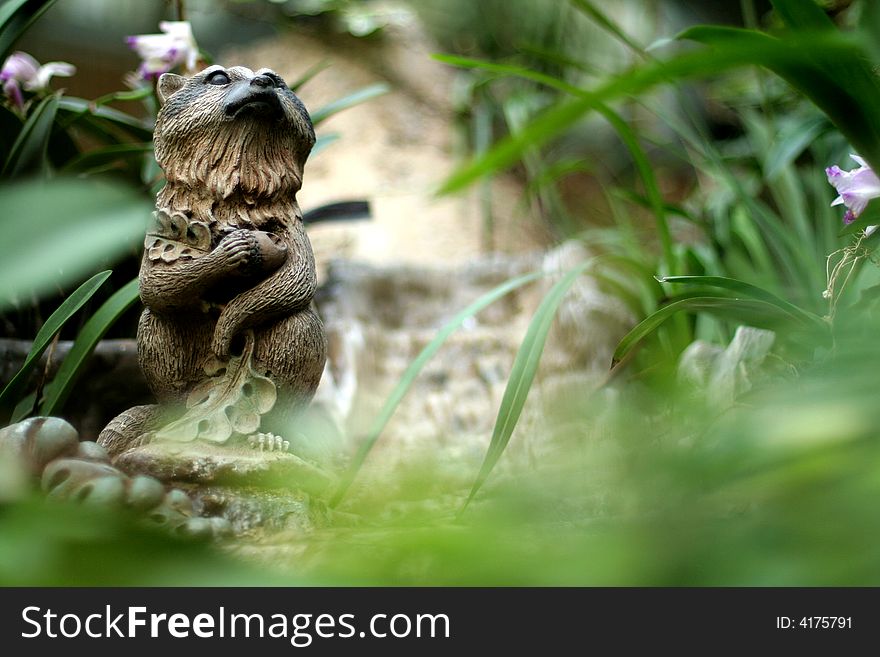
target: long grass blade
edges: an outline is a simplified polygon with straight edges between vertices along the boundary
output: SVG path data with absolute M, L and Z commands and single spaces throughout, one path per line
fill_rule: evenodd
M 524 151 L 542 145 L 569 128 L 603 103 L 625 96 L 642 92 L 659 84 L 708 76 L 745 65 L 761 65 L 773 71 L 811 99 L 870 161 L 875 157 L 880 164 L 880 130 L 873 118 L 880 113 L 880 93 L 872 95 L 866 83 L 851 89 L 805 57 L 805 53 L 822 51 L 823 58 L 861 64 L 865 54 L 860 42 L 835 32 L 815 35 L 789 35 L 784 41 L 756 31 L 706 26 L 687 30 L 679 38 L 700 42 L 713 47 L 675 56 L 665 61 L 653 61 L 607 81 L 594 90 L 584 90 L 573 100 L 565 99 L 547 109 L 521 131 L 502 140 L 489 152 L 458 169 L 441 186 L 439 193 L 444 194 L 459 190 L 481 177 L 491 175 L 512 165 L 520 159 Z
M 54 337 L 63 326 L 94 294 L 111 275 L 112 271 L 104 271 L 92 277 L 81 285 L 69 296 L 65 300 L 46 321 L 36 335 L 31 348 L 22 366 L 12 379 L 0 393 L 0 407 L 4 406 L 13 395 L 17 394 L 27 377 Z
M 453 332 L 461 326 L 463 322 L 512 291 L 541 277 L 540 271 L 516 277 L 498 286 L 480 297 L 453 317 L 422 350 L 405 371 L 378 414 L 364 440 L 361 444 L 330 503 L 334 507 L 341 501 L 354 480 L 367 457 L 393 414 L 423 368 Z
M 126 113 L 111 107 L 100 105 L 96 106 L 93 102 L 84 99 L 67 96 L 62 96 L 59 101 L 59 109 L 70 114 L 65 119 L 65 127 L 81 119 L 87 118 L 105 121 L 132 134 L 137 140 L 148 141 L 152 139 L 152 127 L 140 120 Z
M 482 486 L 497 463 L 507 445 L 516 426 L 536 373 L 549 331 L 558 308 L 565 294 L 574 282 L 586 269 L 591 263 L 587 262 L 571 270 L 552 287 L 539 306 L 533 317 L 515 358 L 499 410 L 488 450 L 471 490 L 461 510 L 463 513 Z
M 7 0 L 0 8 L 0 61 L 4 61 L 20 37 L 30 26 L 37 19 L 58 0 Z
M 51 415 L 60 412 L 81 373 L 83 364 L 106 332 L 121 315 L 138 301 L 138 279 L 133 279 L 110 297 L 83 326 L 70 351 L 64 360 L 52 382 L 46 387 L 44 399 L 40 406 L 40 415 Z
M 806 323 L 811 324 L 820 329 L 827 329 L 828 325 L 822 318 L 793 304 L 762 288 L 733 278 L 717 276 L 668 276 L 661 278 L 663 282 L 716 287 L 729 290 L 741 295 L 766 302 L 775 305 L 786 312 L 801 319 Z
M 757 299 L 745 299 L 733 297 L 687 296 L 672 301 L 646 318 L 635 327 L 619 342 L 612 359 L 612 369 L 629 356 L 638 345 L 668 319 L 681 311 L 696 312 L 706 312 L 747 325 L 778 330 L 780 326 L 805 329 L 805 323 L 801 318 L 784 310 L 778 305 Z
M 128 158 L 137 158 L 142 156 L 146 153 L 152 153 L 153 143 L 142 143 L 140 144 L 115 144 L 81 154 L 68 162 L 62 169 L 63 173 L 81 172 L 110 164 Z
M 14 144 L 0 174 L 4 178 L 15 177 L 28 170 L 46 165 L 46 156 L 48 144 L 58 107 L 59 97 L 53 94 L 45 98 L 35 109 L 25 123 Z
M 349 95 L 331 102 L 315 111 L 311 115 L 312 123 L 316 126 L 326 120 L 333 115 L 339 112 L 390 92 L 390 86 L 384 83 L 377 83 L 361 89 Z

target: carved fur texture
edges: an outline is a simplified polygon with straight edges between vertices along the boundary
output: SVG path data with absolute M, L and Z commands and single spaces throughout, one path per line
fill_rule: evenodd
M 189 79 L 166 73 L 159 81 L 160 108 L 154 135 L 156 157 L 168 181 L 157 197 L 156 225 L 148 232 L 140 274 L 140 294 L 145 307 L 138 330 L 139 357 L 144 373 L 164 412 L 181 407 L 194 387 L 206 379 L 206 370 L 240 351 L 247 331 L 253 333 L 253 365 L 278 386 L 278 400 L 260 430 L 284 433 L 289 418 L 311 399 L 321 376 L 327 351 L 322 323 L 311 304 L 316 285 L 314 258 L 295 196 L 302 183 L 303 165 L 316 139 L 310 119 L 302 103 L 272 70 L 213 66 Z M 127 422 L 116 418 L 98 439 L 115 454 L 141 441 L 143 432 L 156 429 L 160 412 L 139 408 Z

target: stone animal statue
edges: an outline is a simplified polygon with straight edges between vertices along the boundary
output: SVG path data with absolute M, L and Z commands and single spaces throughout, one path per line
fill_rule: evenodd
M 284 437 L 297 413 L 311 400 L 323 372 L 327 345 L 321 321 L 311 305 L 316 283 L 314 258 L 295 196 L 302 184 L 303 166 L 315 141 L 311 120 L 303 104 L 276 73 L 267 69 L 212 66 L 190 78 L 168 73 L 160 77 L 157 90 L 161 104 L 154 135 L 156 157 L 168 182 L 158 194 L 153 224 L 147 234 L 140 273 L 140 296 L 145 307 L 137 334 L 139 361 L 158 404 L 134 407 L 114 418 L 101 433 L 97 441 L 113 456 L 150 442 L 205 442 L 224 445 L 249 440 L 271 449 L 286 447 Z

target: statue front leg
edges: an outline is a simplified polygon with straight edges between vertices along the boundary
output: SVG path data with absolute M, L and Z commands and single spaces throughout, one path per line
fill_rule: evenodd
M 123 412 L 114 418 L 100 433 L 97 442 L 106 449 L 109 455 L 113 457 L 131 448 L 140 446 L 150 441 L 147 437 L 149 433 L 159 427 L 167 413 L 167 409 L 163 410 L 159 405 L 143 405 L 134 407 Z

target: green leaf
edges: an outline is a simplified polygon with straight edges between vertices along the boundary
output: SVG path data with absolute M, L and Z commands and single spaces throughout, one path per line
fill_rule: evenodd
M 321 60 L 308 69 L 297 79 L 292 83 L 288 85 L 292 91 L 297 92 L 304 85 L 318 74 L 331 66 L 330 60 Z
M 619 343 L 612 358 L 612 368 L 616 367 L 623 359 L 630 355 L 639 344 L 669 318 L 681 311 L 698 312 L 706 312 L 747 325 L 773 329 L 799 323 L 795 317 L 778 306 L 758 299 L 743 299 L 732 297 L 689 296 L 677 299 L 664 306 L 638 324 Z
M 646 209 L 651 209 L 651 203 L 647 197 L 630 188 L 614 188 L 610 191 L 614 196 L 634 203 Z M 694 216 L 681 205 L 670 203 L 664 203 L 663 208 L 666 215 L 679 217 L 693 224 L 704 228 L 706 222 Z
M 880 82 L 863 74 L 865 51 L 859 39 L 835 33 L 789 35 L 783 40 L 756 31 L 712 26 L 699 26 L 683 32 L 678 38 L 697 41 L 712 47 L 677 55 L 665 61 L 651 61 L 607 81 L 594 90 L 582 90 L 574 100 L 565 99 L 547 109 L 521 130 L 498 142 L 493 149 L 457 170 L 441 186 L 439 193 L 445 194 L 462 189 L 478 178 L 493 174 L 516 163 L 525 151 L 541 145 L 569 128 L 603 103 L 625 96 L 640 93 L 658 84 L 716 75 L 720 72 L 745 65 L 759 65 L 768 68 L 811 99 L 835 124 L 863 155 L 880 169 L 880 126 L 874 118 L 880 114 Z M 820 52 L 822 61 L 834 61 L 853 70 L 853 76 L 837 77 L 811 57 Z
M 58 106 L 59 97 L 56 93 L 44 98 L 28 118 L 14 144 L 1 172 L 0 177 L 7 178 L 15 177 L 29 170 L 45 166 L 47 150 Z
M 631 49 L 640 55 L 645 55 L 645 50 L 627 35 L 624 31 L 593 3 L 588 0 L 569 0 L 573 5 L 588 16 L 598 25 Z
M 864 45 L 857 35 L 844 35 L 835 31 L 823 29 L 815 32 L 792 32 L 779 39 L 751 30 L 712 26 L 697 26 L 682 33 L 679 38 L 692 40 L 711 46 L 711 51 L 721 53 L 736 49 L 748 48 L 752 53 L 747 58 L 750 63 L 768 68 L 807 97 L 820 108 L 856 148 L 873 166 L 880 168 L 880 129 L 875 118 L 880 112 L 880 82 L 867 64 L 869 58 Z M 813 2 L 802 2 L 806 6 Z
M 144 153 L 151 153 L 153 148 L 152 142 L 136 144 L 117 144 L 83 153 L 69 161 L 62 170 L 64 173 L 81 172 L 111 164 L 121 159 L 141 157 Z
M 14 407 L 9 419 L 9 424 L 14 424 L 26 418 L 34 412 L 36 408 L 36 390 L 24 396 Z
M 665 203 L 651 165 L 650 161 L 639 143 L 638 136 L 622 118 L 609 107 L 602 103 L 597 103 L 597 110 L 612 126 L 630 153 L 645 187 L 646 194 L 653 212 L 663 255 L 663 259 L 666 271 L 671 273 L 675 271 L 675 266 L 672 248 L 672 239 L 666 216 Z
M 113 272 L 106 271 L 95 275 L 77 288 L 52 314 L 43 325 L 37 334 L 23 365 L 0 394 L 0 408 L 9 401 L 10 397 L 18 393 L 32 369 L 54 337 L 63 326 L 94 294 Z
M 40 415 L 53 415 L 60 412 L 79 376 L 86 360 L 105 333 L 121 315 L 138 301 L 138 279 L 133 279 L 110 297 L 84 325 L 52 382 L 46 386 L 44 399 L 40 407 Z
M 147 83 L 140 87 L 135 89 L 112 92 L 104 95 L 92 101 L 91 106 L 95 108 L 112 102 L 125 101 L 135 101 L 147 99 L 155 93 L 152 84 Z
M 823 116 L 810 116 L 798 121 L 792 122 L 785 126 L 776 138 L 764 161 L 764 172 L 766 178 L 771 179 L 775 177 L 786 167 L 793 163 L 795 159 L 801 155 L 807 147 L 829 128 L 828 120 Z
M 5 106 L 0 105 L 0 153 L 10 153 L 17 138 L 23 126 L 23 122 L 21 118 Z
M 3 238 L 0 242 L 0 311 L 23 300 L 81 280 L 94 272 L 96 267 L 106 268 L 125 252 L 134 253 L 139 246 L 153 205 L 150 201 L 131 189 L 94 180 L 72 180 L 59 178 L 46 181 L 28 181 L 0 187 L 0 205 L 3 209 Z
M 68 115 L 65 122 L 66 127 L 80 120 L 87 119 L 98 119 L 122 129 L 129 133 L 139 140 L 144 141 L 152 141 L 152 126 L 146 125 L 143 121 L 117 109 L 105 106 L 96 106 L 93 102 L 78 98 L 67 96 L 62 96 L 59 102 L 59 109 Z
M 361 89 L 349 95 L 328 104 L 311 113 L 312 124 L 316 126 L 327 119 L 331 116 L 339 112 L 387 93 L 391 90 L 388 84 L 382 83 L 377 83 Z
M 873 56 L 873 62 L 880 62 L 880 3 L 874 2 L 863 2 L 861 8 L 860 27 L 865 36 L 865 41 Z
M 57 1 L 55 0 L 6 0 L 0 7 L 0 61 L 4 61 L 11 52 L 15 44 L 21 36 L 30 26 L 37 19 Z
M 805 30 L 835 30 L 835 25 L 814 0 L 770 0 L 773 7 L 787 25 L 793 28 Z
M 540 73 L 524 67 L 514 65 L 491 62 L 454 55 L 442 54 L 433 54 L 432 58 L 440 62 L 467 69 L 478 69 L 500 74 L 524 78 L 576 96 L 583 96 L 585 92 L 580 88 L 548 75 Z
M 437 334 L 422 350 L 408 367 L 386 401 L 370 428 L 365 439 L 361 444 L 330 503 L 334 507 L 340 502 L 356 477 L 366 458 L 396 409 L 425 365 L 439 349 L 452 333 L 460 327 L 464 321 L 515 289 L 542 276 L 539 272 L 516 277 L 496 287 L 480 297 L 457 314 L 439 330 Z
M 461 511 L 465 510 L 492 471 L 505 449 L 516 426 L 536 373 L 546 340 L 557 310 L 565 294 L 574 282 L 586 269 L 591 263 L 587 262 L 571 270 L 552 287 L 536 310 L 515 358 L 499 409 L 488 450 L 477 476 Z
M 654 214 L 664 258 L 665 269 L 669 272 L 673 272 L 672 242 L 665 211 L 665 204 L 649 161 L 639 142 L 638 137 L 625 120 L 604 103 L 596 101 L 594 107 L 612 126 L 631 155 L 645 187 L 647 197 Z M 478 68 L 490 71 L 524 78 L 540 83 L 581 98 L 589 98 L 588 94 L 582 90 L 561 80 L 517 66 L 498 64 L 449 55 L 433 55 L 436 60 L 468 68 Z M 582 3 L 582 10 L 590 3 Z
M 340 139 L 340 134 L 335 132 L 333 133 L 328 133 L 317 136 L 315 144 L 310 154 L 312 158 L 335 142 Z
M 668 276 L 659 279 L 663 282 L 691 285 L 698 285 L 723 288 L 744 296 L 766 302 L 776 306 L 792 316 L 815 328 L 822 330 L 827 330 L 828 326 L 824 319 L 789 302 L 768 291 L 754 285 L 732 278 L 716 276 Z

